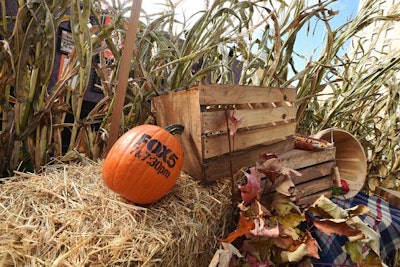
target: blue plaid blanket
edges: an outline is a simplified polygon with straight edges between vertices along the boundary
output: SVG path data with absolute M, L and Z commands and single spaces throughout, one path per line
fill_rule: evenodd
M 360 216 L 361 219 L 373 229 L 381 235 L 380 243 L 381 259 L 383 259 L 388 266 L 393 266 L 394 255 L 396 250 L 400 250 L 400 209 L 397 208 L 391 205 L 386 201 L 376 196 L 370 196 L 360 192 L 353 198 L 345 200 L 337 198 L 330 199 L 345 209 L 361 204 L 363 204 L 369 207 L 372 216 Z M 359 266 L 352 262 L 348 254 L 343 251 L 342 247 L 347 241 L 347 237 L 336 235 L 328 235 L 320 231 L 316 231 L 312 234 L 317 240 L 322 251 L 320 253 L 320 259 L 314 260 L 313 264 L 315 267 L 326 266 Z

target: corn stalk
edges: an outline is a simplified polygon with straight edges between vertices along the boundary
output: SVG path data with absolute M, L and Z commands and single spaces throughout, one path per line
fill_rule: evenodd
M 383 15 L 377 12 L 372 1 L 368 1 L 357 16 L 334 29 L 330 22 L 338 13 L 332 9 L 335 0 L 323 0 L 309 7 L 305 1 L 274 1 L 266 0 L 232 1 L 225 0 L 213 1 L 207 10 L 199 11 L 198 16 L 178 21 L 175 15 L 180 6 L 168 1 L 165 10 L 155 15 L 147 14 L 141 18 L 140 30 L 137 34 L 137 55 L 131 66 L 118 65 L 122 54 L 122 43 L 126 36 L 127 13 L 131 8 L 118 1 L 113 1 L 109 4 L 90 0 L 53 2 L 44 0 L 18 1 L 20 8 L 15 17 L 4 16 L 5 0 L 0 0 L 1 22 L 0 77 L 1 147 L 0 151 L 1 171 L 15 169 L 24 161 L 25 168 L 38 169 L 53 157 L 61 157 L 65 160 L 76 159 L 77 151 L 93 159 L 100 158 L 109 127 L 113 103 L 116 74 L 121 67 L 130 68 L 130 76 L 120 129 L 120 134 L 139 124 L 155 122 L 150 107 L 151 99 L 156 95 L 206 82 L 227 84 L 234 83 L 265 86 L 295 86 L 298 91 L 298 131 L 307 135 L 328 127 L 339 127 L 349 131 L 359 138 L 367 152 L 371 176 L 380 183 L 393 187 L 398 177 L 400 160 L 397 144 L 399 124 L 397 116 L 399 95 L 397 81 L 394 77 L 399 67 L 398 55 L 379 63 L 375 69 L 367 70 L 360 68 L 373 52 L 356 43 L 365 52 L 362 59 L 341 52 L 348 42 L 364 28 L 376 21 L 399 21 L 398 14 Z M 76 49 L 70 54 L 68 64 L 58 82 L 48 89 L 48 81 L 54 59 L 54 41 L 60 21 L 70 21 Z M 104 97 L 86 117 L 82 117 L 81 110 L 91 68 L 95 70 L 100 79 Z M 311 36 L 314 28 L 321 25 L 325 30 L 325 39 L 311 57 L 296 50 L 300 35 Z M 62 156 L 62 131 L 72 131 L 67 154 Z M 72 109 L 73 123 L 65 123 L 66 114 Z M 111 61 L 104 55 L 106 47 L 114 57 Z M 306 62 L 301 68 L 294 62 L 299 58 Z M 93 56 L 99 56 L 99 64 L 92 64 Z M 107 25 L 102 24 L 103 15 L 110 19 Z M 239 67 L 242 71 L 236 77 L 234 71 Z M 95 22 L 88 26 L 88 18 Z M 79 81 L 73 86 L 72 79 Z M 67 8 L 71 12 L 66 16 Z

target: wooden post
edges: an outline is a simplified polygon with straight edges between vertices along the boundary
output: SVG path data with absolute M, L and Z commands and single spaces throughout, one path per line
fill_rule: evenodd
M 119 68 L 117 88 L 116 88 L 114 105 L 111 117 L 111 125 L 110 130 L 109 137 L 106 144 L 106 150 L 104 156 L 106 156 L 109 151 L 117 139 L 118 139 L 119 127 L 127 88 L 131 61 L 133 56 L 136 52 L 136 35 L 139 24 L 139 18 L 142 4 L 142 0 L 134 0 L 131 9 L 131 13 L 129 23 L 128 25 L 126 38 L 124 43 L 125 45 L 120 64 Z

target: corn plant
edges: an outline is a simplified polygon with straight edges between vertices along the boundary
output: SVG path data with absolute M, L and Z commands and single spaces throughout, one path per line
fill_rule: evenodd
M 19 8 L 17 14 L 6 16 L 5 8 L 7 7 L 4 0 L 1 1 L 2 13 L 1 49 L 0 56 L 2 64 L 0 68 L 1 108 L 2 124 L 0 133 L 2 140 L 0 152 L 0 172 L 16 169 L 22 161 L 26 169 L 32 170 L 40 165 L 45 165 L 49 146 L 53 143 L 52 136 L 52 120 L 51 103 L 47 100 L 49 94 L 47 86 L 52 72 L 55 53 L 55 41 L 57 28 L 64 17 L 69 1 L 48 2 L 44 1 L 18 1 Z
M 309 6 L 305 1 L 273 1 L 267 0 L 233 1 L 223 0 L 207 2 L 208 9 L 199 11 L 195 16 L 178 21 L 175 15 L 180 5 L 165 1 L 165 10 L 155 15 L 143 13 L 137 34 L 136 53 L 129 66 L 119 65 L 123 49 L 123 41 L 126 35 L 128 4 L 118 1 L 53 1 L 39 0 L 14 2 L 19 8 L 17 14 L 5 15 L 9 1 L 0 0 L 1 17 L 0 26 L 1 41 L 0 46 L 1 129 L 0 172 L 9 176 L 14 169 L 37 170 L 53 159 L 75 160 L 83 155 L 95 159 L 101 157 L 110 126 L 110 115 L 113 111 L 113 102 L 119 68 L 129 68 L 131 72 L 119 133 L 140 124 L 154 122 L 151 106 L 152 97 L 166 92 L 194 86 L 202 82 L 231 84 L 236 83 L 259 86 L 296 86 L 298 93 L 298 133 L 311 134 L 328 127 L 339 127 L 349 131 L 360 139 L 368 155 L 370 175 L 374 181 L 392 187 L 396 185 L 399 167 L 397 140 L 398 130 L 397 106 L 398 98 L 397 81 L 394 76 L 399 66 L 399 57 L 380 62 L 379 68 L 367 71 L 361 68 L 371 52 L 364 49 L 364 57 L 357 59 L 351 54 L 341 52 L 348 42 L 365 27 L 375 21 L 392 21 L 400 19 L 397 14 L 383 15 L 377 12 L 372 1 L 368 1 L 357 16 L 335 29 L 329 22 L 338 14 L 332 7 L 336 0 L 325 0 Z M 57 84 L 49 87 L 49 78 L 53 69 L 57 27 L 64 21 L 70 21 L 75 47 Z M 83 97 L 87 89 L 88 78 L 93 68 L 100 78 L 104 97 L 86 117 L 82 117 Z M 325 26 L 325 38 L 312 58 L 295 50 L 300 35 L 311 35 L 316 24 Z M 67 154 L 62 151 L 62 131 L 71 131 Z M 305 61 L 304 68 L 295 67 L 297 57 Z M 72 113 L 74 120 L 70 124 L 65 121 L 67 113 Z M 112 60 L 106 56 L 106 48 L 112 55 Z M 100 58 L 99 62 L 93 63 L 93 56 Z M 103 23 L 104 16 L 110 20 L 108 24 Z M 96 23 L 87 24 L 89 18 Z M 235 68 L 241 70 L 238 77 Z
M 107 79 L 102 87 L 105 97 L 86 118 L 82 118 L 81 113 L 83 102 L 83 97 L 87 89 L 88 81 L 92 67 L 92 57 L 102 52 L 101 47 L 102 42 L 108 43 L 108 48 L 114 52 L 115 59 L 119 58 L 120 52 L 111 41 L 111 33 L 114 25 L 123 21 L 121 13 L 111 25 L 100 28 L 95 25 L 88 25 L 89 17 L 99 20 L 103 13 L 100 9 L 98 4 L 93 5 L 92 1 L 13 1 L 14 8 L 10 9 L 10 1 L 1 0 L 0 5 L 2 12 L 0 54 L 1 62 L 0 87 L 2 91 L 0 95 L 0 109 L 2 120 L 0 135 L 2 139 L 0 153 L 0 173 L 6 176 L 11 175 L 13 170 L 38 171 L 45 165 L 56 158 L 66 161 L 72 160 L 80 157 L 79 151 L 92 158 L 98 158 L 101 152 L 101 133 L 93 131 L 92 124 L 101 122 L 112 99 L 111 86 Z M 60 78 L 54 85 L 50 86 L 49 80 L 54 68 L 56 53 L 57 30 L 62 22 L 70 22 L 74 43 L 74 49 L 69 56 L 69 60 Z M 69 141 L 68 153 L 64 156 L 62 148 L 62 131 L 71 131 L 71 137 Z M 67 113 L 72 113 L 74 119 L 72 123 L 67 123 L 65 119 Z M 104 72 L 100 64 L 96 68 L 101 76 Z M 93 31 L 98 34 L 93 37 Z M 14 13 L 8 12 L 14 9 Z M 76 83 L 71 82 L 76 79 Z

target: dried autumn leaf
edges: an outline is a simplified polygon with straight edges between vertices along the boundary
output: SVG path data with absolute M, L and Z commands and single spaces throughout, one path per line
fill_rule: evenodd
M 350 217 L 358 216 L 361 215 L 365 215 L 369 213 L 370 211 L 370 209 L 365 205 L 362 204 L 355 206 L 351 208 L 346 209 Z
M 323 232 L 327 234 L 334 234 L 343 235 L 349 237 L 356 237 L 358 238 L 363 237 L 363 233 L 361 230 L 355 229 L 349 226 L 344 220 L 323 219 L 321 220 L 316 220 L 314 221 L 314 225 L 322 232 Z
M 288 236 L 290 237 L 294 240 L 299 240 L 299 235 L 295 228 L 287 227 L 285 227 L 281 226 L 281 228 L 280 235 L 283 236 Z
M 364 238 L 363 242 L 367 243 L 370 249 L 372 249 L 375 253 L 379 255 L 380 253 L 380 234 L 367 225 L 358 217 L 354 217 L 347 221 L 347 224 L 354 228 L 359 230 L 363 232 Z
M 290 176 L 291 175 L 284 175 L 283 181 L 278 185 L 277 184 L 276 188 L 275 188 L 277 192 L 286 196 L 291 196 L 293 190 L 292 190 L 295 185 L 292 180 Z
M 307 232 L 306 234 L 306 238 L 304 242 L 306 244 L 307 248 L 307 254 L 312 257 L 319 259 L 320 257 L 318 252 L 320 248 L 317 241 L 312 236 L 310 232 Z
M 260 218 L 263 217 L 267 216 L 271 216 L 271 212 L 264 206 L 258 201 L 256 200 L 250 204 L 250 208 L 256 216 Z
M 282 231 L 281 234 L 278 238 L 273 238 L 272 241 L 273 245 L 277 246 L 279 248 L 286 250 L 288 250 L 289 247 L 294 246 L 292 245 L 296 242 L 295 241 L 291 236 L 283 235 L 282 237 Z
M 239 122 L 240 124 L 240 119 L 238 119 L 234 116 L 234 112 L 236 111 L 233 111 L 229 117 L 228 123 L 230 131 L 230 135 L 234 138 L 236 134 L 238 128 Z
M 348 212 L 327 198 L 323 195 L 321 195 L 308 209 L 314 216 L 318 216 L 326 218 L 340 219 L 344 218 L 348 218 Z
M 386 264 L 382 262 L 381 258 L 375 253 L 371 251 L 370 251 L 365 258 L 364 262 L 359 265 L 362 267 L 387 267 L 387 265 Z
M 354 242 L 347 242 L 344 246 L 345 251 L 348 253 L 352 261 L 356 263 L 361 263 L 363 259 L 362 252 L 362 243 L 357 241 L 352 241 Z
M 293 203 L 290 197 L 280 194 L 275 194 L 275 198 L 272 204 L 271 203 L 271 208 L 277 212 L 282 217 L 287 215 L 287 214 L 293 210 L 300 214 L 301 212 L 298 206 Z
M 223 239 L 220 239 L 220 241 L 226 243 L 230 243 L 234 241 L 237 238 L 243 235 L 246 235 L 250 233 L 250 230 L 252 230 L 255 228 L 255 224 L 253 219 L 248 219 L 241 213 L 240 212 L 240 217 L 237 229 L 233 232 L 229 234 L 227 238 Z
M 307 255 L 307 246 L 305 243 L 301 243 L 294 251 L 282 251 L 281 254 L 281 258 L 282 262 L 296 262 L 300 261 L 303 257 Z
M 236 257 L 241 258 L 243 257 L 240 253 L 238 249 L 231 244 L 229 243 L 221 243 L 223 248 L 222 249 L 218 249 L 214 255 L 208 267 L 229 267 L 230 262 L 233 255 L 238 256 Z
M 296 170 L 290 168 L 284 167 L 282 167 L 281 172 L 284 175 L 294 175 L 299 177 L 303 175 L 302 174 Z
M 222 249 L 218 249 L 215 253 L 211 261 L 210 262 L 208 267 L 229 267 L 229 264 L 231 259 L 231 255 L 228 250 Z
M 255 228 L 249 232 L 255 236 L 260 236 L 269 238 L 274 237 L 278 237 L 279 235 L 279 227 L 277 224 L 276 226 L 271 228 L 266 225 L 263 221 L 263 219 L 256 219 L 254 220 L 255 224 Z
M 246 258 L 246 262 L 252 267 L 263 267 L 274 266 L 273 262 L 271 260 L 267 260 L 263 262 L 258 262 L 256 258 L 251 256 L 252 255 L 248 255 Z
M 263 174 L 273 183 L 274 183 L 276 178 L 279 174 L 281 170 L 281 164 L 276 155 L 272 154 L 263 154 L 265 155 L 261 155 L 261 158 L 265 160 L 260 166 L 259 165 L 258 171 Z
M 260 182 L 258 180 L 254 175 L 247 173 L 249 172 L 244 172 L 245 175 L 247 179 L 247 183 L 243 186 L 239 186 L 241 197 L 245 206 L 252 202 L 253 201 L 258 199 L 261 188 Z
M 289 228 L 293 228 L 297 226 L 303 221 L 305 221 L 305 217 L 304 213 L 300 214 L 294 213 L 289 213 L 283 217 L 279 219 L 279 222 L 284 226 Z
M 255 167 L 253 167 L 249 168 L 250 174 L 259 182 L 261 182 L 262 177 L 263 177 L 261 173 L 258 170 L 259 166 L 258 162 Z
M 271 244 L 270 239 L 264 238 L 260 238 L 256 237 L 258 238 L 253 238 L 245 240 L 243 243 L 242 248 L 245 253 L 246 251 L 247 257 L 246 255 L 246 260 L 249 260 L 255 264 L 260 264 L 258 265 L 249 265 L 252 266 L 265 266 L 263 265 L 259 265 L 269 261 L 271 254 L 270 256 Z

